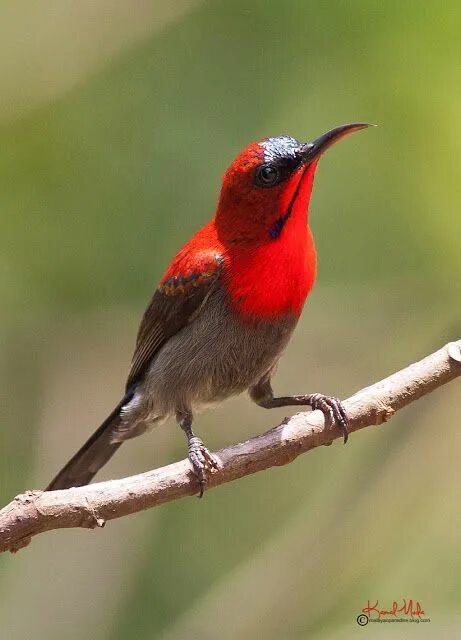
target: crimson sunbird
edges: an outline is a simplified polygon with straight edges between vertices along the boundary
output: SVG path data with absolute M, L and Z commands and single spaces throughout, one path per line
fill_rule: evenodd
M 290 136 L 270 137 L 247 146 L 225 172 L 215 214 L 179 251 L 170 263 L 142 318 L 123 398 L 102 424 L 52 481 L 46 490 L 60 489 L 88 484 L 124 441 L 142 434 L 151 427 L 173 416 L 187 437 L 189 459 L 202 496 L 209 475 L 217 468 L 216 460 L 192 429 L 194 411 L 247 390 L 252 400 L 264 408 L 305 405 L 322 411 L 327 421 L 341 430 L 346 442 L 349 420 L 339 399 L 318 393 L 280 397 L 274 396 L 271 381 L 275 368 L 293 332 L 316 276 L 316 251 L 308 220 L 308 210 L 314 177 L 320 156 L 327 148 L 346 135 L 370 126 L 362 122 L 337 126 L 309 143 L 302 143 Z

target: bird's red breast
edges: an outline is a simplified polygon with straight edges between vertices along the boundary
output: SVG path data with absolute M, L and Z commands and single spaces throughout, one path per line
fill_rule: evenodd
M 292 177 L 280 195 L 279 208 L 281 218 L 287 216 L 280 234 L 274 239 L 267 232 L 259 242 L 231 246 L 228 253 L 229 259 L 227 271 L 228 277 L 227 285 L 232 304 L 239 313 L 248 318 L 273 319 L 286 314 L 293 314 L 297 316 L 301 313 L 306 298 L 314 283 L 316 275 L 316 253 L 312 234 L 308 225 L 308 207 L 315 170 L 315 165 L 302 169 Z
M 306 298 L 314 283 L 316 274 L 316 255 L 314 243 L 307 219 L 309 202 L 316 165 L 314 162 L 307 167 L 302 167 L 283 186 L 275 200 L 276 206 L 262 214 L 258 212 L 257 221 L 264 220 L 262 224 L 256 224 L 254 212 L 250 209 L 244 214 L 228 196 L 230 190 L 226 189 L 226 199 L 221 197 L 215 217 L 192 237 L 175 256 L 162 280 L 163 287 L 175 277 L 184 283 L 183 288 L 187 290 L 188 277 L 195 276 L 209 277 L 214 270 L 221 269 L 220 281 L 227 290 L 231 307 L 246 321 L 275 319 L 287 314 L 299 315 Z M 283 226 L 276 238 L 271 232 L 276 224 Z M 223 189 L 227 187 L 225 175 Z

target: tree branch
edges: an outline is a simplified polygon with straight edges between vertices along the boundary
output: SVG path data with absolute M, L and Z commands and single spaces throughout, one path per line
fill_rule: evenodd
M 89 486 L 51 492 L 29 491 L 16 497 L 12 502 L 0 511 L 0 552 L 9 550 L 14 552 L 28 544 L 33 536 L 54 529 L 81 527 L 86 528 L 103 527 L 106 521 L 124 516 L 199 492 L 197 482 L 186 459 L 174 464 L 132 477 L 94 484 Z M 420 361 L 358 392 L 343 403 L 349 417 L 351 432 L 373 425 L 379 425 L 391 418 L 396 411 L 461 375 L 461 340 L 451 343 Z M 298 413 L 270 430 L 245 442 L 222 449 L 215 454 L 220 464 L 220 469 L 210 476 L 208 489 L 268 468 L 287 464 L 301 454 L 322 445 L 331 444 L 332 440 L 342 436 L 337 429 L 326 426 L 321 411 Z

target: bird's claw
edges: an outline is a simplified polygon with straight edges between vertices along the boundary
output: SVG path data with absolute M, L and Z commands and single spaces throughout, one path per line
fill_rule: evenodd
M 197 478 L 200 485 L 200 492 L 198 497 L 202 498 L 208 479 L 208 475 L 219 468 L 218 463 L 216 459 L 205 446 L 203 442 L 200 438 L 193 436 L 189 441 L 189 445 L 188 456 L 192 466 L 194 474 Z
M 337 425 L 343 435 L 344 444 L 348 441 L 348 432 L 349 420 L 346 412 L 340 400 L 334 397 L 324 395 L 319 393 L 310 394 L 310 405 L 313 410 L 320 410 L 324 415 L 330 426 Z

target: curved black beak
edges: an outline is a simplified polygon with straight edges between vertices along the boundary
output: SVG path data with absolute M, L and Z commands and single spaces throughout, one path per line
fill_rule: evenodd
M 333 128 L 311 142 L 302 145 L 300 151 L 303 158 L 303 162 L 309 163 L 318 158 L 322 154 L 331 146 L 341 139 L 349 134 L 374 125 L 363 123 L 350 123 Z

